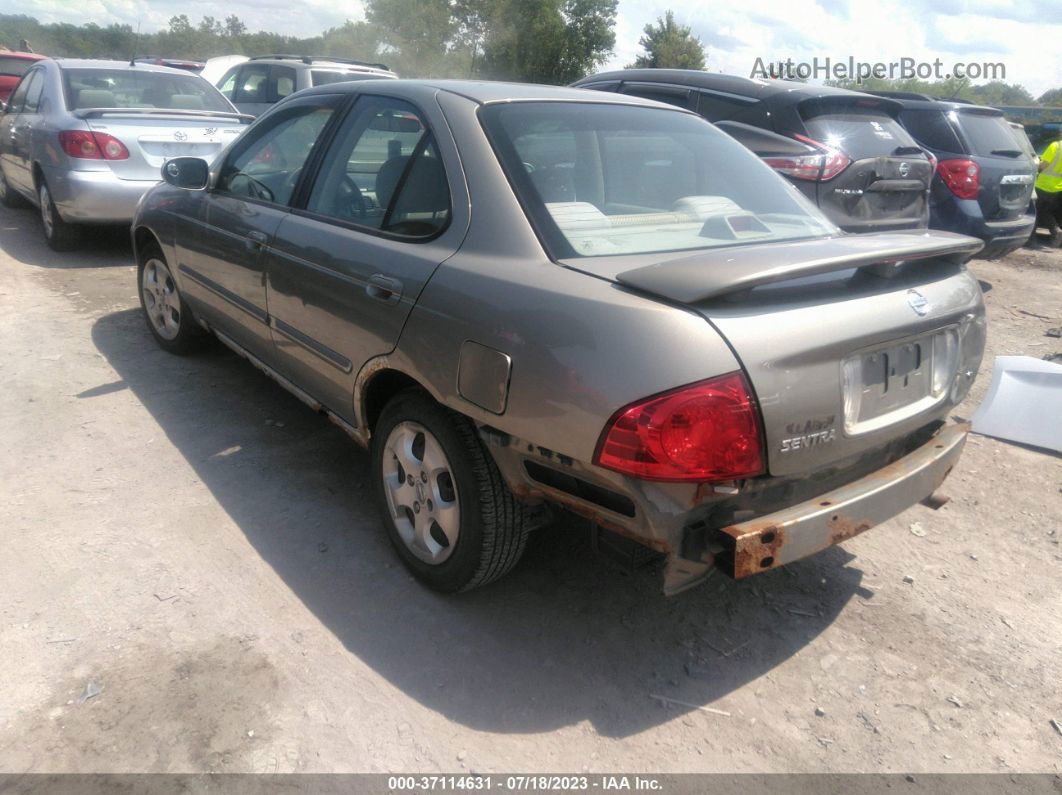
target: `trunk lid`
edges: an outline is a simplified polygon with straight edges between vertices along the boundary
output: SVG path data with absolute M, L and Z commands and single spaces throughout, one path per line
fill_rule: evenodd
M 752 384 L 762 414 L 768 470 L 773 475 L 792 475 L 816 470 L 882 445 L 925 424 L 951 404 L 950 383 L 934 393 L 934 360 L 951 375 L 972 365 L 975 372 L 983 347 L 983 309 L 978 284 L 960 265 L 981 247 L 980 241 L 950 233 L 896 232 L 728 248 L 703 252 L 624 271 L 619 262 L 611 278 L 624 285 L 686 306 L 704 316 L 730 345 Z M 565 263 L 577 267 L 586 263 L 581 260 Z M 598 264 L 596 274 L 606 275 Z
M 839 150 L 852 161 L 838 176 L 818 183 L 817 199 L 820 206 L 840 225 L 850 231 L 880 231 L 925 227 L 928 222 L 928 192 L 933 173 L 932 166 L 922 150 L 895 118 L 898 107 L 886 100 L 868 97 L 831 96 L 811 99 L 801 103 L 798 110 L 809 137 L 827 147 Z
M 160 168 L 167 159 L 180 156 L 200 157 L 210 162 L 245 128 L 236 114 L 207 114 L 191 112 L 139 112 L 135 110 L 86 113 L 83 118 L 92 131 L 109 134 L 122 142 L 130 153 L 126 160 L 105 160 L 119 179 L 134 180 L 148 180 L 159 179 Z

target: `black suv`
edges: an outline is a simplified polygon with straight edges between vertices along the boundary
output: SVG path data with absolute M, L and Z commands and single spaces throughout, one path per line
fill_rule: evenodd
M 630 94 L 691 109 L 747 145 L 815 202 L 837 225 L 849 232 L 872 232 L 926 227 L 929 219 L 927 196 L 934 169 L 929 157 L 897 121 L 900 102 L 847 90 L 778 80 L 753 79 L 688 70 L 640 69 L 597 74 L 572 84 L 577 87 Z
M 875 92 L 903 104 L 899 119 L 917 141 L 937 157 L 938 163 L 930 197 L 930 227 L 959 232 L 981 238 L 986 245 L 980 256 L 999 257 L 1024 245 L 1034 229 L 1035 215 L 1030 206 L 1038 164 L 1029 157 L 1000 110 L 966 103 L 937 100 L 921 94 L 900 92 Z

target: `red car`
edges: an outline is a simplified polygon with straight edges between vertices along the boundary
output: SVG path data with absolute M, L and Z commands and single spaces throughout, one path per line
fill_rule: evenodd
M 6 104 L 22 76 L 35 61 L 43 59 L 47 56 L 32 53 L 0 50 L 0 101 Z

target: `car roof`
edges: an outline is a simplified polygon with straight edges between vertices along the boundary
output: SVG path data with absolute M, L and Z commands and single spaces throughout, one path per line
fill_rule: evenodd
M 398 79 L 388 81 L 386 90 L 388 94 L 412 97 L 423 93 L 425 89 L 449 92 L 480 104 L 528 101 L 562 101 L 606 103 L 661 108 L 682 112 L 688 112 L 670 105 L 632 96 L 559 86 L 489 81 L 430 79 Z M 308 89 L 298 94 L 304 96 L 310 93 L 360 92 L 369 90 L 370 81 L 358 81 L 331 84 Z
M 196 76 L 187 70 L 169 67 L 151 63 L 137 62 L 133 66 L 127 61 L 88 59 L 72 59 L 63 58 L 55 59 L 55 63 L 63 70 L 80 69 L 103 69 L 123 71 L 140 71 L 157 72 L 187 76 Z
M 1002 111 L 996 108 L 962 101 L 941 99 L 922 94 L 903 92 L 867 91 L 875 96 L 884 97 L 899 103 L 906 109 L 916 109 L 950 111 L 974 110 L 985 115 L 1004 115 Z
M 715 90 L 757 99 L 763 99 L 786 93 L 793 97 L 794 101 L 819 97 L 854 95 L 863 93 L 840 88 L 781 80 L 753 78 L 694 70 L 672 69 L 628 69 L 596 74 L 582 79 L 577 84 L 617 81 L 665 83 Z
M 273 55 L 271 56 L 252 56 L 244 62 L 251 63 L 272 65 L 299 66 L 306 68 L 320 68 L 337 69 L 347 71 L 377 73 L 384 75 L 392 75 L 391 70 L 383 64 L 356 61 L 337 57 L 333 59 L 326 56 Z
M 42 60 L 49 57 L 41 54 L 18 51 L 13 51 L 0 49 L 0 57 L 5 58 L 12 58 L 28 60 Z

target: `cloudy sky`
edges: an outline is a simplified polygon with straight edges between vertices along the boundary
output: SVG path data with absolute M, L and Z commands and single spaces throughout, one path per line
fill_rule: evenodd
M 930 62 L 939 57 L 948 70 L 954 62 L 988 62 L 1005 64 L 1007 81 L 1021 83 L 1035 95 L 1062 83 L 1062 0 L 786 0 L 743 0 L 739 3 L 698 0 L 619 0 L 616 53 L 607 66 L 621 68 L 639 52 L 637 41 L 644 25 L 671 7 L 682 22 L 691 26 L 708 49 L 710 70 L 748 75 L 756 59 L 810 61 L 812 57 L 886 62 L 904 57 Z M 48 22 L 141 23 L 144 32 L 164 27 L 172 15 L 185 12 L 194 22 L 204 15 L 237 14 L 252 30 L 263 29 L 305 36 L 362 16 L 360 0 L 228 0 L 223 5 L 214 0 L 17 0 L 17 11 Z M 1 0 L 8 14 L 16 11 L 13 0 Z

